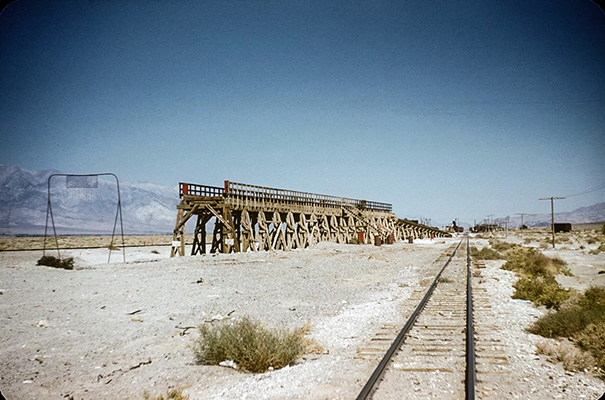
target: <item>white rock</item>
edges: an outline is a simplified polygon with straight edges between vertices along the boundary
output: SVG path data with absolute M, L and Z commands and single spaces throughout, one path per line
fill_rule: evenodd
M 227 367 L 229 368 L 238 369 L 238 367 L 236 363 L 232 360 L 224 360 L 219 363 L 219 366 Z
M 45 328 L 49 326 L 49 324 L 47 320 L 42 320 L 38 322 L 36 326 L 38 327 Z

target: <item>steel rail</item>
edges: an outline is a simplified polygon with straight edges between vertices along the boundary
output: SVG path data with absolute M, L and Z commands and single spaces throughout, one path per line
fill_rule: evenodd
M 393 357 L 397 352 L 403 343 L 407 335 L 413 326 L 418 317 L 426 305 L 432 294 L 442 273 L 449 264 L 460 246 L 463 240 L 462 238 L 444 265 L 438 273 L 422 299 L 407 321 L 406 323 L 395 339 L 361 391 L 357 397 L 357 400 L 364 400 L 369 399 L 374 391 L 378 386 L 380 380 L 384 374 L 389 363 Z
M 474 334 L 473 317 L 473 304 L 471 278 L 471 262 L 469 241 L 469 237 L 467 235 L 467 291 L 466 314 L 466 360 L 465 383 L 465 392 L 467 400 L 475 400 L 475 394 L 476 376 L 475 359 Z

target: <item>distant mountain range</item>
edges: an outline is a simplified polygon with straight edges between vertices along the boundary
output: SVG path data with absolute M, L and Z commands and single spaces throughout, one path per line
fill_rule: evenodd
M 566 223 L 579 224 L 586 223 L 605 222 L 605 201 L 591 206 L 583 207 L 578 208 L 570 212 L 555 212 L 555 222 L 560 223 Z M 523 223 L 529 227 L 550 226 L 551 222 L 551 214 L 524 214 L 523 219 Z M 520 217 L 516 216 L 511 220 L 518 224 L 520 223 Z
M 51 180 L 51 204 L 54 220 L 58 235 L 73 234 L 111 234 L 115 222 L 117 207 L 117 196 L 116 183 L 113 177 L 98 179 L 96 188 L 85 188 L 73 186 L 94 186 L 95 181 L 67 182 L 65 177 L 57 176 Z M 17 234 L 44 235 L 48 199 L 47 192 L 49 176 L 61 172 L 53 170 L 37 171 L 24 169 L 17 166 L 0 165 L 0 235 L 13 235 Z M 179 202 L 177 186 L 165 186 L 149 183 L 120 182 L 120 190 L 124 230 L 125 234 L 163 234 L 172 232 L 176 217 L 176 207 Z M 605 202 L 586 207 L 582 207 L 570 212 L 561 212 L 556 214 L 556 222 L 568 222 L 573 224 L 605 221 Z M 550 224 L 551 218 L 550 214 L 525 214 L 523 223 L 528 226 L 546 226 Z M 516 216 L 511 221 L 512 226 L 519 225 L 520 219 Z M 459 225 L 469 227 L 467 223 L 461 222 Z M 49 229 L 53 228 L 49 219 Z M 116 232 L 119 233 L 119 220 Z
M 111 234 L 117 214 L 117 189 L 115 177 L 100 177 L 96 182 L 96 188 L 85 188 L 73 186 L 95 186 L 95 180 L 67 182 L 65 177 L 58 176 L 51 179 L 51 204 L 53 217 L 58 234 Z M 34 171 L 15 166 L 0 165 L 0 234 L 25 234 L 40 235 L 44 234 L 47 212 L 49 176 L 60 172 L 54 170 Z M 125 234 L 151 234 L 172 232 L 176 216 L 176 206 L 179 202 L 178 188 L 147 183 L 121 182 L 120 191 L 124 229 Z M 119 218 L 115 233 L 120 233 Z M 49 219 L 49 232 L 52 232 L 52 226 Z

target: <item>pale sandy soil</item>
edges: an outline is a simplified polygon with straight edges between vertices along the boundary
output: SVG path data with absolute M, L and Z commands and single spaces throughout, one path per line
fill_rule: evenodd
M 34 237 L 26 237 L 0 236 L 0 251 L 17 250 L 29 250 L 48 249 L 49 251 L 56 250 L 58 243 L 59 249 L 88 247 L 97 248 L 106 248 L 112 244 L 112 239 L 111 235 L 107 236 L 57 236 L 56 240 L 52 234 L 47 237 L 42 236 Z M 129 235 L 124 237 L 124 245 L 129 246 L 171 245 L 172 235 Z M 116 246 L 122 246 L 122 237 L 116 234 L 113 238 L 113 244 Z
M 323 243 L 306 250 L 175 258 L 169 259 L 169 246 L 126 248 L 127 263 L 107 263 L 107 249 L 68 250 L 80 269 L 67 271 L 34 265 L 41 255 L 40 251 L 0 252 L 0 390 L 9 399 L 141 399 L 145 390 L 156 396 L 173 387 L 181 388 L 193 399 L 354 399 L 375 366 L 372 361 L 354 358 L 358 349 L 385 323 L 404 324 L 402 310 L 413 290 L 418 287 L 428 268 L 456 238 L 379 247 Z M 312 326 L 310 335 L 326 349 L 326 354 L 304 356 L 296 365 L 262 374 L 250 374 L 223 367 L 196 365 L 191 346 L 197 335 L 196 329 L 177 329 L 228 317 L 248 315 L 272 327 L 298 327 L 308 323 Z M 514 351 L 511 375 L 526 383 L 501 388 L 498 398 L 547 398 L 528 396 L 528 385 L 535 393 L 553 395 L 549 398 L 594 398 L 605 390 L 604 382 L 582 373 L 569 374 L 534 354 L 537 337 L 525 333 L 524 328 L 541 313 L 526 302 L 510 299 L 512 276 L 492 264 L 486 271 L 486 285 L 499 311 L 495 324 L 502 325 L 502 337 L 510 337 Z

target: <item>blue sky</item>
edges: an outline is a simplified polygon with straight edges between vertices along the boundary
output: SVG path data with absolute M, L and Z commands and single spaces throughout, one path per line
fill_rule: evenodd
M 605 15 L 592 1 L 341 1 L 43 1 L 18 0 L 0 14 L 0 97 L 1 163 L 33 169 L 56 169 L 69 173 L 114 172 L 123 180 L 175 185 L 182 181 L 220 186 L 224 179 L 254 184 L 388 202 L 399 216 L 421 217 L 446 222 L 456 218 L 469 222 L 493 214 L 498 216 L 549 211 L 549 205 L 538 197 L 571 195 L 605 183 Z M 605 189 L 556 203 L 561 212 L 605 200 Z

